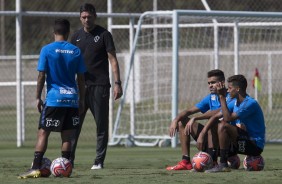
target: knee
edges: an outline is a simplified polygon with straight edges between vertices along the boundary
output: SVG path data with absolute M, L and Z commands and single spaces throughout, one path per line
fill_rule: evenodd
M 72 138 L 68 136 L 69 137 L 64 137 L 60 138 L 62 139 L 62 142 L 72 142 Z
M 227 126 L 228 127 L 226 122 L 225 121 L 221 121 L 218 125 L 218 132 L 224 132 L 227 130 Z
M 49 133 L 50 132 L 43 130 L 45 129 L 39 129 L 37 134 L 38 138 L 43 138 L 48 137 Z
M 181 121 L 179 121 L 177 125 L 179 129 L 183 127 L 183 125 Z
M 186 122 L 183 121 L 179 121 L 178 124 L 178 129 L 181 130 L 179 131 L 184 130 L 185 126 L 188 121 Z

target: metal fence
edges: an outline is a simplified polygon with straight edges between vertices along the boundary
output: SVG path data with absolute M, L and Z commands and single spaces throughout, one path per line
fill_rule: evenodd
M 194 0 L 190 1 L 184 0 L 145 0 L 141 2 L 138 0 L 110 0 L 104 1 L 88 0 L 90 1 L 62 0 L 58 1 L 52 0 L 37 1 L 33 0 L 20 0 L 10 1 L 0 0 L 0 107 L 0 144 L 15 144 L 20 147 L 23 143 L 31 145 L 35 139 L 39 115 L 36 110 L 35 105 L 35 83 L 37 76 L 36 66 L 39 52 L 42 46 L 53 41 L 51 26 L 56 17 L 64 17 L 69 19 L 71 23 L 71 32 L 73 32 L 81 27 L 79 19 L 79 6 L 86 1 L 94 4 L 98 13 L 97 23 L 107 28 L 112 32 L 117 50 L 117 54 L 121 69 L 122 79 L 124 79 L 126 64 L 130 57 L 130 49 L 138 18 L 144 11 L 159 10 L 187 9 L 202 10 L 208 9 L 203 4 L 208 3 L 210 9 L 215 10 L 280 11 L 280 2 L 276 0 L 267 0 L 258 2 L 253 0 L 225 1 L 201 0 L 203 1 Z M 93 142 L 95 129 L 92 116 L 88 114 L 81 138 L 82 141 L 89 141 Z M 112 111 L 110 119 L 114 120 L 117 107 L 117 102 L 112 107 Z M 53 138 L 58 140 L 58 137 Z

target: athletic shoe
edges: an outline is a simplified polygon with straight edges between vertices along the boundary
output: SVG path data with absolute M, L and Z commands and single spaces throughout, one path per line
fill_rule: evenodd
M 23 175 L 18 176 L 19 179 L 34 178 L 37 178 L 41 176 L 41 174 L 40 170 L 31 169 L 25 173 L 21 174 Z
M 73 169 L 74 167 L 74 161 L 70 159 L 69 161 L 71 162 L 72 166 Z
M 218 164 L 218 162 L 217 161 L 213 161 L 213 167 L 217 166 Z
M 174 170 L 190 170 L 192 169 L 192 165 L 190 161 L 184 160 L 180 161 L 177 165 L 173 166 L 169 166 L 165 169 L 169 171 Z
M 228 164 L 226 163 L 221 163 L 217 165 L 216 165 L 212 168 L 208 170 L 205 171 L 205 173 L 209 173 L 222 172 L 230 172 L 231 170 L 228 166 Z
M 99 163 L 100 164 L 95 164 L 90 168 L 93 170 L 103 169 L 103 164 Z

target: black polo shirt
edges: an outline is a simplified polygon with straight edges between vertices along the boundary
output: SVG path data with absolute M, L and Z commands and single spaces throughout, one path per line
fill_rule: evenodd
M 71 38 L 71 43 L 75 45 L 80 48 L 83 54 L 87 71 L 85 74 L 86 85 L 110 85 L 109 74 L 109 65 L 108 56 L 107 52 L 115 51 L 115 47 L 111 33 L 104 28 L 98 25 L 96 25 L 94 29 L 89 33 L 85 32 L 83 28 L 74 33 Z

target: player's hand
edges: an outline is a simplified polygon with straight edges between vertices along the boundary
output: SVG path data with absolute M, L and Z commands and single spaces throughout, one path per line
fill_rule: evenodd
M 37 107 L 39 113 L 43 112 L 42 111 L 43 105 L 43 101 L 40 99 L 36 99 Z
M 192 131 L 192 127 L 194 122 L 195 122 L 195 118 L 193 116 L 188 122 L 185 127 L 184 134 L 186 135 L 190 135 Z
M 216 88 L 218 95 L 226 96 L 227 91 L 225 87 L 225 84 L 223 82 L 219 82 L 216 84 Z
M 123 94 L 122 86 L 120 85 L 115 84 L 114 89 L 114 100 L 116 100 L 120 98 Z
M 236 126 L 244 130 L 245 131 L 247 131 L 246 127 L 244 123 L 236 123 Z
M 171 124 L 169 129 L 169 133 L 170 137 L 174 137 L 176 132 L 178 132 L 178 125 L 177 127 L 178 121 L 174 120 L 173 120 Z
M 197 147 L 199 151 L 202 151 L 203 150 L 204 140 L 205 134 L 201 132 L 198 137 L 197 142 Z

